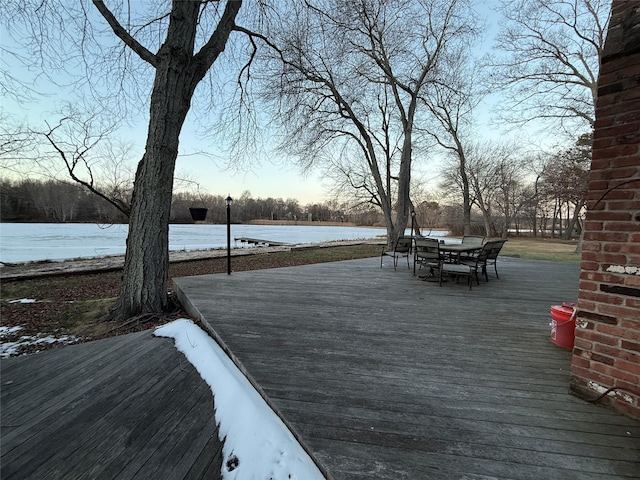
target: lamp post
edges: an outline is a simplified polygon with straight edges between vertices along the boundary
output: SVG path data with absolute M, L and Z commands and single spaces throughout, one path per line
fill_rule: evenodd
M 414 225 L 416 213 L 414 209 L 412 209 L 411 212 L 411 235 L 413 238 L 415 230 L 414 229 Z
M 231 246 L 230 223 L 230 209 L 233 199 L 229 196 L 225 199 L 226 207 L 227 231 L 227 274 L 230 275 L 231 273 Z

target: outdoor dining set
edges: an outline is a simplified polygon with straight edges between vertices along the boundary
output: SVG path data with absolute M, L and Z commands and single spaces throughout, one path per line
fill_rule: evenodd
M 487 240 L 482 236 L 465 235 L 460 243 L 448 243 L 441 239 L 417 236 L 401 236 L 392 248 L 383 247 L 381 255 L 381 268 L 385 256 L 393 258 L 394 269 L 396 269 L 400 258 L 407 258 L 407 268 L 411 269 L 409 257 L 413 257 L 413 275 L 418 274 L 418 278 L 429 281 L 437 281 L 440 285 L 448 278 L 466 278 L 470 290 L 474 279 L 479 286 L 479 274 L 484 275 L 486 282 L 489 280 L 487 267 L 493 265 L 496 277 L 499 278 L 497 267 L 497 257 L 506 241 L 505 239 Z M 424 273 L 418 272 L 424 268 Z

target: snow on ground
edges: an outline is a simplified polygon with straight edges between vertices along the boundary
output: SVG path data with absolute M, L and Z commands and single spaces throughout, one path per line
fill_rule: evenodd
M 65 335 L 58 337 L 41 333 L 36 335 L 20 335 L 17 333 L 25 328 L 19 325 L 10 327 L 6 326 L 0 326 L 0 358 L 5 358 L 19 355 L 27 353 L 36 353 L 40 351 L 42 345 L 55 343 L 72 344 L 80 342 L 81 338 L 71 335 Z M 37 299 L 25 298 L 10 301 L 7 303 L 21 303 L 25 304 L 32 303 L 36 303 Z
M 35 336 L 31 335 L 26 335 L 20 336 L 16 335 L 24 328 L 21 326 L 16 326 L 10 327 L 4 326 L 0 326 L 0 358 L 5 358 L 18 355 L 25 352 L 32 353 L 37 353 L 43 344 L 61 343 L 68 344 L 76 343 L 82 339 L 71 335 L 65 335 L 60 337 L 56 337 L 49 335 L 39 334 Z
M 23 329 L 23 327 L 21 326 L 16 326 L 10 327 L 4 326 L 0 326 L 0 340 L 4 338 L 14 334 L 19 331 Z
M 190 320 L 180 319 L 156 329 L 154 335 L 174 338 L 176 346 L 194 366 L 214 393 L 215 413 L 220 439 L 224 441 L 222 474 L 223 480 L 259 479 L 287 480 L 292 479 L 303 480 L 324 479 L 323 475 L 289 430 L 214 340 Z

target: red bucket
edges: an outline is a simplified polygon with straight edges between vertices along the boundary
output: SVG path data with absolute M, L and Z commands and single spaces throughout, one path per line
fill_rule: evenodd
M 561 347 L 569 349 L 573 349 L 575 337 L 575 314 L 576 310 L 571 306 L 563 305 L 555 305 L 550 307 L 551 317 L 552 317 L 551 330 L 551 339 L 553 343 Z

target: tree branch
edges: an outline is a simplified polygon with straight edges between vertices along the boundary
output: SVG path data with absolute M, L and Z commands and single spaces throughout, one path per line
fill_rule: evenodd
M 214 31 L 207 42 L 194 57 L 198 69 L 197 74 L 201 79 L 211 67 L 218 57 L 225 49 L 229 36 L 232 31 L 236 30 L 235 19 L 242 6 L 242 0 L 231 0 L 226 3 L 225 9 Z
M 111 27 L 115 35 L 118 37 L 142 59 L 155 67 L 157 66 L 157 56 L 150 51 L 129 34 L 126 29 L 122 26 L 111 12 L 104 4 L 103 0 L 92 0 L 93 3 L 103 17 Z
M 116 198 L 110 198 L 95 187 L 94 183 L 93 174 L 85 157 L 85 153 L 89 151 L 95 144 L 88 146 L 75 157 L 70 160 L 64 151 L 56 142 L 53 138 L 53 134 L 62 124 L 68 118 L 63 118 L 56 127 L 50 128 L 49 132 L 43 134 L 54 149 L 61 157 L 66 167 L 69 176 L 77 183 L 83 186 L 96 195 L 111 204 L 118 210 L 128 217 L 131 212 L 130 206 L 121 200 Z M 89 182 L 83 180 L 76 175 L 75 171 L 78 161 L 82 161 L 89 173 L 90 178 Z

